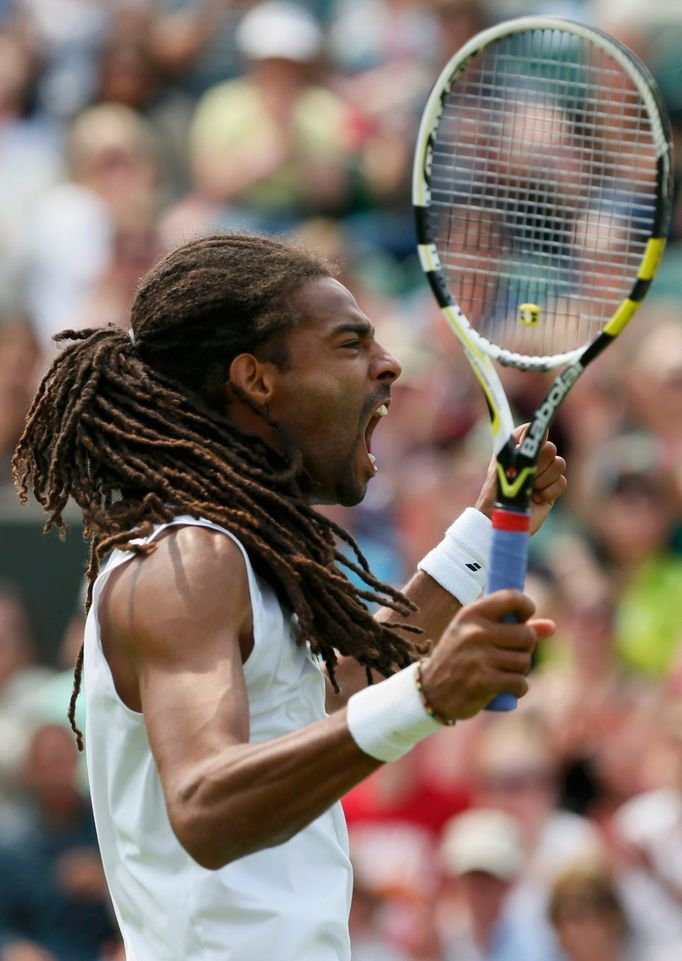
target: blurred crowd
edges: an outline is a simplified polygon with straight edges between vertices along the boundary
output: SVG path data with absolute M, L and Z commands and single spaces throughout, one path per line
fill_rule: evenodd
M 438 313 L 415 258 L 409 182 L 416 127 L 427 93 L 448 56 L 479 29 L 508 17 L 533 13 L 565 15 L 609 30 L 643 57 L 661 86 L 678 140 L 682 131 L 682 6 L 678 0 L 322 0 L 265 3 L 231 0 L 0 0 L 0 491 L 11 488 L 10 460 L 35 386 L 56 352 L 50 337 L 63 328 L 127 322 L 137 281 L 166 249 L 201 232 L 243 227 L 292 235 L 338 262 L 341 276 L 404 367 L 389 415 L 374 438 L 379 472 L 362 506 L 332 513 L 356 535 L 378 577 L 399 585 L 460 510 L 474 502 L 490 459 L 489 431 L 480 390 Z M 568 462 L 569 490 L 533 543 L 528 588 L 543 615 L 555 618 L 558 632 L 539 650 L 530 693 L 512 716 L 482 716 L 436 735 L 361 785 L 345 799 L 357 883 L 351 921 L 355 961 L 681 961 L 682 940 L 682 203 L 677 203 L 662 269 L 635 323 L 584 377 L 562 408 L 551 434 Z M 123 961 L 100 865 L 83 772 L 65 717 L 82 623 L 79 598 L 59 649 L 38 656 L 33 613 L 18 582 L 0 582 L 0 961 Z M 506 372 L 504 381 L 520 423 L 542 396 L 545 376 Z

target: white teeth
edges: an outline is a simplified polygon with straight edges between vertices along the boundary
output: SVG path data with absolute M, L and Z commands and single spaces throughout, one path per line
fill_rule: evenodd
M 382 417 L 387 415 L 388 413 L 388 409 L 386 405 L 382 404 L 376 411 L 376 416 Z
M 375 470 L 375 472 L 378 468 L 376 466 L 376 459 L 374 455 L 370 453 L 369 454 L 369 459 L 371 463 Z

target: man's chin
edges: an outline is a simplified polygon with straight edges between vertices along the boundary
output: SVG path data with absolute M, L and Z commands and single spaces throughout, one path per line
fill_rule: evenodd
M 356 490 L 353 492 L 348 492 L 340 493 L 338 497 L 337 502 L 340 506 L 349 507 L 355 506 L 362 502 L 366 494 L 367 484 L 365 484 L 362 490 Z
M 305 492 L 310 504 L 331 505 L 337 505 L 345 507 L 352 507 L 361 503 L 366 494 L 369 478 L 363 482 L 355 478 L 351 479 L 345 479 L 337 483 L 333 490 L 325 490 L 323 485 L 312 486 Z

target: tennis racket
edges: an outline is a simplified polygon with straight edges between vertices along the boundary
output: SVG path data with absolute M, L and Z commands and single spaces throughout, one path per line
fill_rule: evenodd
M 419 258 L 435 297 L 463 349 L 482 388 L 490 414 L 497 467 L 497 491 L 487 593 L 506 587 L 523 588 L 527 565 L 531 490 L 540 447 L 563 399 L 584 370 L 625 328 L 648 290 L 663 253 L 670 218 L 672 179 L 670 124 L 650 71 L 627 48 L 598 30 L 557 18 L 527 17 L 498 24 L 472 38 L 445 66 L 429 97 L 420 123 L 412 175 Z M 517 447 L 511 410 L 493 362 L 526 371 L 561 369 L 534 413 L 522 442 Z M 501 694 L 489 708 L 508 711 L 517 705 L 513 694 Z

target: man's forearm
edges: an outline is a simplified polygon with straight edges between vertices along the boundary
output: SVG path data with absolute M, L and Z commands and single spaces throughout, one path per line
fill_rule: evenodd
M 407 623 L 420 628 L 423 633 L 423 637 L 437 643 L 447 626 L 463 605 L 456 598 L 442 587 L 426 573 L 417 571 L 402 591 L 417 607 L 416 611 L 406 616 L 387 608 L 382 608 L 376 615 L 377 619 L 389 625 L 393 622 Z
M 437 643 L 449 623 L 461 607 L 460 602 L 424 572 L 417 572 L 403 589 L 403 593 L 419 608 L 410 615 L 401 615 L 389 608 L 383 608 L 376 613 L 377 619 L 386 624 L 393 622 L 408 623 L 420 628 L 423 633 L 422 637 Z M 352 657 L 339 657 L 335 673 L 337 683 L 339 690 L 334 692 L 331 682 L 327 676 L 326 710 L 330 714 L 342 708 L 353 694 L 367 686 L 367 673 L 365 668 Z M 374 683 L 382 680 L 382 675 L 375 671 L 371 671 Z
M 208 869 L 214 869 L 259 850 L 283 843 L 324 812 L 336 801 L 378 767 L 381 762 L 363 752 L 352 738 L 347 726 L 345 710 L 335 715 L 271 741 L 226 746 L 222 751 L 197 763 L 189 776 L 168 790 L 166 798 L 171 822 L 179 841 L 196 861 Z

